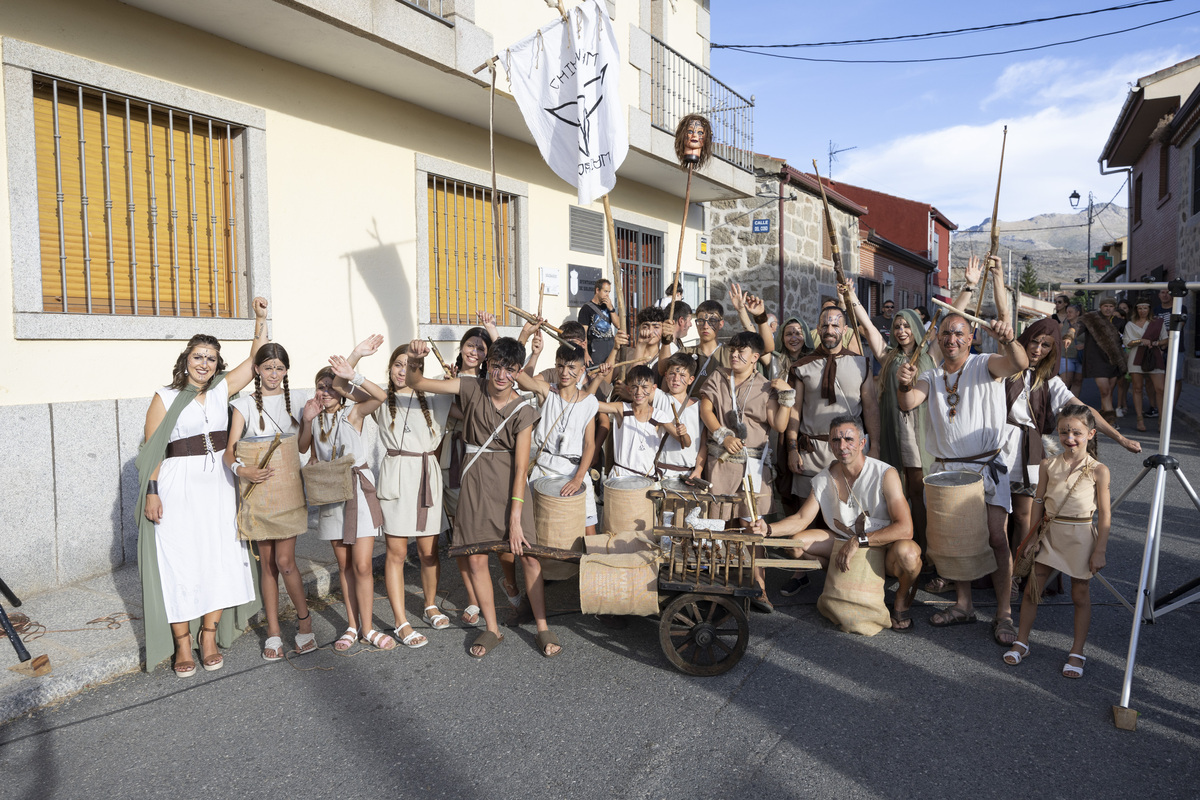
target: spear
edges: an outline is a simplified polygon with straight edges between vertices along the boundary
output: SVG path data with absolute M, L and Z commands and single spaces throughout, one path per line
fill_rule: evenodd
M 977 318 L 980 314 L 989 275 L 991 271 L 991 258 L 997 255 L 999 247 L 998 208 L 1000 196 L 1001 183 L 1007 132 L 1007 126 L 1004 126 L 999 170 L 992 214 L 990 237 L 990 246 L 988 258 L 985 263 L 984 272 L 980 285 L 975 312 Z M 998 307 L 1001 300 L 998 296 L 996 302 Z M 993 286 L 993 294 L 995 290 Z
M 520 309 L 509 304 L 505 305 L 509 312 L 532 323 L 538 324 L 538 326 L 546 330 L 547 333 L 562 344 L 572 344 L 563 338 L 561 334 L 561 330 L 545 322 L 538 323 L 538 318 Z
M 823 181 L 821 180 L 816 160 L 812 159 L 813 166 L 820 189 L 826 225 L 831 247 L 831 253 L 835 275 L 839 288 L 847 282 L 841 263 L 841 258 L 836 229 L 827 198 Z M 850 322 L 854 329 L 859 352 L 865 355 L 861 338 L 857 324 Z M 848 291 L 842 291 L 842 297 L 848 313 L 851 309 L 852 300 Z
M 432 337 L 426 337 L 431 347 L 431 351 L 439 363 L 443 370 L 445 375 L 448 377 L 452 374 L 450 367 L 444 359 Z

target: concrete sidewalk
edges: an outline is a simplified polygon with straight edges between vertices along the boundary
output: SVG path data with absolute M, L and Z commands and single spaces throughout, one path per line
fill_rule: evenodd
M 23 637 L 31 656 L 49 655 L 52 672 L 42 677 L 31 677 L 10 669 L 20 663 L 7 638 L 0 634 L 0 724 L 141 667 L 144 658 L 141 589 L 136 565 L 129 565 L 111 573 L 38 595 L 20 598 L 24 603 L 18 610 L 5 605 L 8 615 L 23 614 L 36 626 Z M 337 580 L 337 565 L 329 543 L 317 539 L 312 530 L 297 542 L 297 564 L 302 573 L 306 594 L 310 598 L 327 596 Z M 382 569 L 384 544 L 382 535 L 376 545 L 376 569 Z M 281 609 L 291 607 L 286 594 L 281 592 Z M 42 626 L 48 631 L 39 636 L 36 625 Z

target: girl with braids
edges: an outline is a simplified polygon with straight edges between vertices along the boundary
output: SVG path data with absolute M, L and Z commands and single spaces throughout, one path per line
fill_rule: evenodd
M 278 343 L 268 343 L 260 347 L 254 359 L 254 392 L 233 400 L 228 443 L 223 461 L 237 477 L 251 484 L 263 483 L 275 473 L 272 467 L 259 468 L 253 464 L 243 464 L 236 456 L 236 446 L 243 436 L 297 435 L 300 427 L 296 414 L 304 405 L 305 399 L 301 393 L 291 393 L 288 385 L 289 355 Z M 265 661 L 283 660 L 284 652 L 278 615 L 279 591 L 278 580 L 281 575 L 298 617 L 298 632 L 295 638 L 295 653 L 302 654 L 315 651 L 316 645 L 302 580 L 295 563 L 296 534 L 286 538 L 257 540 L 260 563 L 260 587 L 268 632 L 262 655 Z M 303 521 L 306 530 L 307 517 Z
M 448 629 L 451 621 L 441 612 L 436 596 L 440 572 L 437 544 L 442 512 L 442 479 L 437 457 L 453 398 L 443 395 L 428 395 L 405 386 L 405 373 L 410 369 L 423 373 L 423 361 L 408 357 L 409 346 L 405 343 L 391 353 L 386 391 L 369 380 L 362 380 L 352 396 L 356 402 L 381 401 L 372 415 L 386 453 L 379 466 L 378 492 L 383 515 L 386 546 L 385 584 L 396 622 L 395 635 L 406 647 L 417 648 L 427 643 L 426 638 L 415 631 L 407 620 L 404 605 L 404 567 L 410 535 L 417 538 L 424 603 L 423 620 L 434 629 Z M 361 358 L 375 354 L 383 338 L 374 335 L 357 346 L 346 361 L 354 368 Z M 340 375 L 336 387 L 344 389 L 347 376 Z
M 157 390 L 146 415 L 145 439 L 136 461 L 140 479 L 138 561 L 142 585 L 146 647 L 146 670 L 151 670 L 171 653 L 174 637 L 175 672 L 180 678 L 195 675 L 191 631 L 196 629 L 202 665 L 206 671 L 221 669 L 223 661 L 219 646 L 228 647 L 258 610 L 253 569 L 246 543 L 237 539 L 234 479 L 222 460 L 228 436 L 228 397 L 251 383 L 254 357 L 267 340 L 267 300 L 255 297 L 252 306 L 255 316 L 255 336 L 248 358 L 228 373 L 220 353 L 221 345 L 212 335 L 194 335 L 176 362 L 170 386 Z
M 1069 678 L 1082 678 L 1086 659 L 1083 652 L 1090 624 L 1090 577 L 1103 568 L 1111 516 L 1108 468 L 1097 460 L 1096 417 L 1088 406 L 1071 404 L 1064 407 L 1058 417 L 1057 430 L 1063 453 L 1042 462 L 1031 524 L 1046 528 L 1034 561 L 1032 579 L 1026 582 L 1017 640 L 1003 657 L 1005 663 L 1014 666 L 1019 664 L 1030 654 L 1029 637 L 1037 615 L 1040 589 L 1055 568 L 1071 577 L 1071 594 L 1074 607 L 1074 639 L 1067 661 L 1062 668 L 1062 676 Z
M 311 443 L 316 460 L 330 461 L 347 454 L 355 457 L 351 475 L 355 495 L 346 502 L 320 506 L 317 535 L 320 539 L 330 541 L 339 567 L 339 577 L 348 619 L 348 628 L 334 644 L 337 651 L 349 650 L 360 637 L 375 647 L 385 650 L 396 648 L 396 640 L 373 627 L 374 582 L 372 566 L 374 539 L 383 523 L 382 513 L 367 460 L 367 448 L 362 436 L 363 422 L 381 402 L 370 398 L 346 407 L 347 396 L 334 386 L 339 373 L 355 377 L 354 371 L 340 355 L 329 358 L 331 367 L 322 368 L 315 376 L 315 396 L 304 405 L 299 445 L 301 452 L 306 452 Z

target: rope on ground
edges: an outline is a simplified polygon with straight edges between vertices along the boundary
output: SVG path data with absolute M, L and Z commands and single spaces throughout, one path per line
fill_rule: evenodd
M 88 627 L 72 629 L 51 629 L 21 613 L 14 613 L 9 615 L 10 621 L 16 631 L 26 643 L 34 641 L 48 634 L 74 632 L 90 632 L 121 629 L 125 623 L 141 619 L 124 612 L 117 612 L 86 622 L 87 626 L 97 626 L 102 625 L 104 627 Z

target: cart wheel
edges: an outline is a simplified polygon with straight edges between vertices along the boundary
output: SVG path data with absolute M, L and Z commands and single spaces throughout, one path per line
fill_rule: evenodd
M 736 602 L 722 595 L 684 594 L 673 599 L 662 612 L 660 627 L 660 644 L 665 654 L 674 666 L 685 673 L 698 676 L 714 676 L 722 674 L 736 665 L 747 648 L 749 632 L 746 614 Z

